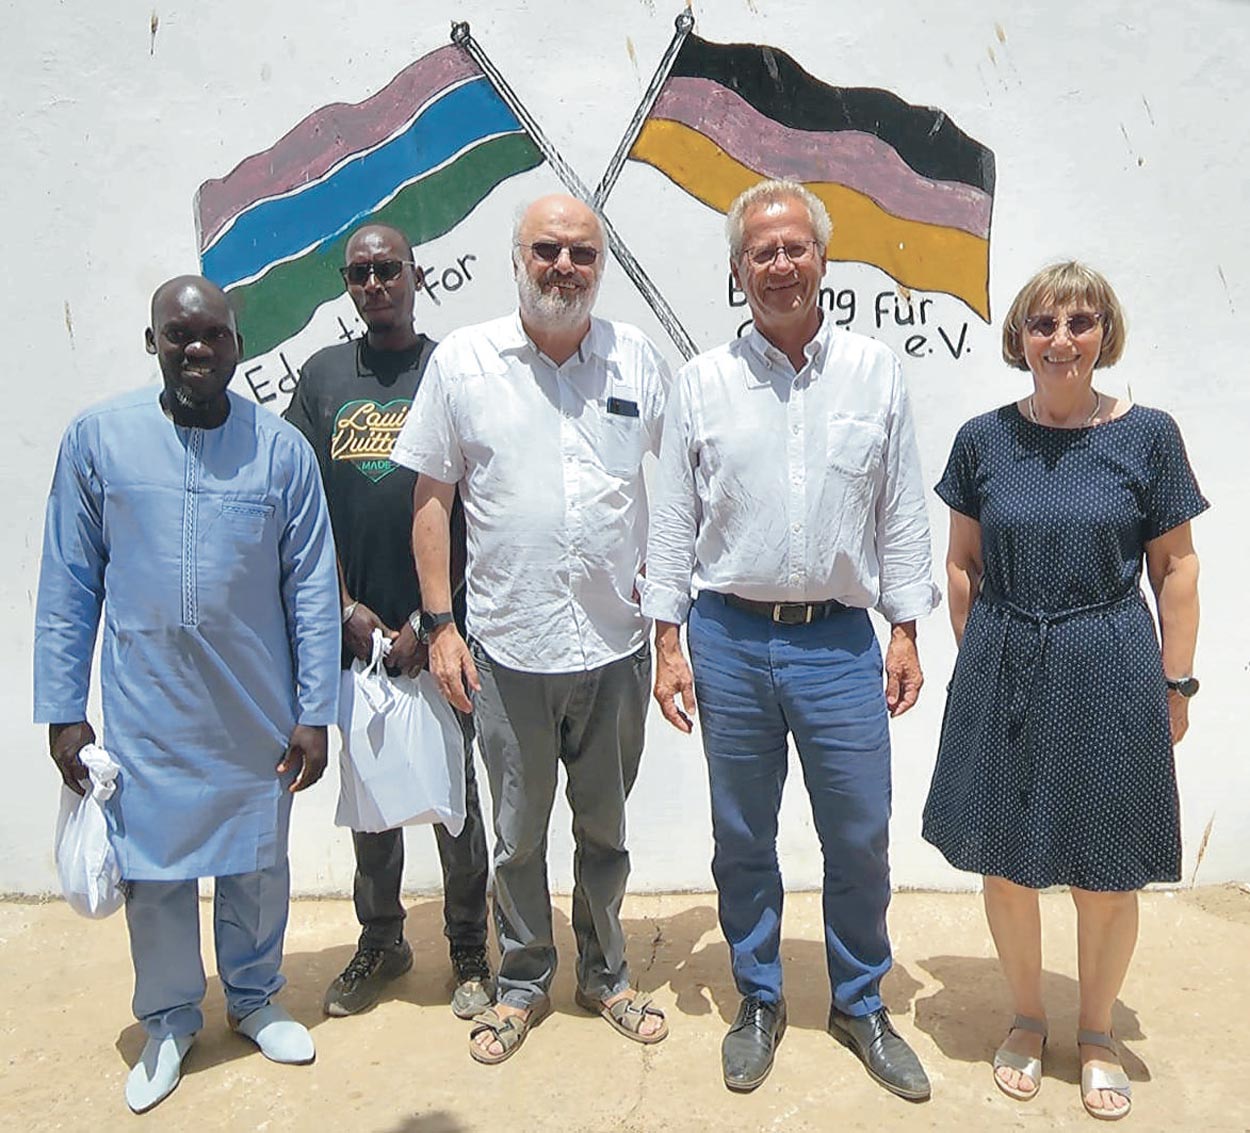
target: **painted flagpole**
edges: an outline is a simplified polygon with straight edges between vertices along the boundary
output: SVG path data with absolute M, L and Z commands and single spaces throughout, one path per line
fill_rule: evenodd
M 596 211 L 603 226 L 611 251 L 623 269 L 638 289 L 685 359 L 693 357 L 699 350 L 666 301 L 634 257 L 607 218 L 596 204 L 588 188 L 562 157 L 472 36 L 467 22 L 454 22 L 451 31 L 451 39 L 471 56 L 526 129 L 569 192 L 583 201 Z
M 668 77 L 675 58 L 687 37 L 693 29 L 695 21 L 693 14 L 688 7 L 676 17 L 674 35 L 656 70 L 654 75 L 638 106 L 632 119 L 595 191 L 593 203 L 596 210 L 601 209 L 617 180 L 628 155 L 657 99 L 661 88 Z

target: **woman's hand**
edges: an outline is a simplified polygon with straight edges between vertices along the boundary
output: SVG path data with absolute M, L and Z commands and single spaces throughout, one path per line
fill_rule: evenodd
M 1189 698 L 1183 696 L 1175 690 L 1168 690 L 1167 699 L 1171 740 L 1174 745 L 1179 744 L 1187 732 L 1189 724 L 1188 716 Z

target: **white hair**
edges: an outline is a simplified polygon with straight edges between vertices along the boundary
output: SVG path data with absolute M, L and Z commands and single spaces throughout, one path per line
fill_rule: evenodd
M 814 237 L 822 248 L 827 248 L 832 232 L 832 223 L 825 205 L 820 199 L 803 185 L 793 180 L 762 180 L 745 190 L 733 201 L 726 216 L 725 229 L 732 259 L 737 260 L 743 251 L 745 214 L 755 207 L 795 200 L 804 205 L 809 217 Z

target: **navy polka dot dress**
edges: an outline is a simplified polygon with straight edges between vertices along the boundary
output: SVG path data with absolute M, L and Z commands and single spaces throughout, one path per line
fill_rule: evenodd
M 1139 585 L 1145 543 L 1206 509 L 1175 422 L 1164 412 L 1136 405 L 1114 421 L 1072 430 L 1032 424 L 1011 404 L 968 421 L 959 431 L 937 493 L 949 506 L 981 524 L 984 579 L 971 608 L 948 695 L 937 761 L 924 814 L 923 835 L 958 869 L 1002 876 L 1028 888 L 1064 884 L 1092 890 L 1133 890 L 1148 882 L 1180 880 L 1178 802 L 1161 658 L 1155 626 Z

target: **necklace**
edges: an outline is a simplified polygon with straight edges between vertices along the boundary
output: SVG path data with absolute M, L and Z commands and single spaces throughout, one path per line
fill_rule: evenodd
M 1101 394 L 1096 391 L 1092 391 L 1095 396 L 1095 402 L 1088 416 L 1077 428 L 1083 428 L 1089 426 L 1097 415 L 1101 405 Z M 1035 407 L 1035 394 L 1031 394 L 1028 400 L 1029 419 L 1036 424 L 1041 424 L 1038 419 Z

